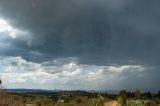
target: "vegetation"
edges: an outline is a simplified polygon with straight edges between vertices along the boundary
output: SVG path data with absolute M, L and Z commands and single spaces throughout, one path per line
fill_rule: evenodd
M 17 100 L 16 100 L 8 93 L 7 92 L 5 89 L 0 89 L 0 106 L 21 106 L 24 104 L 22 103 Z
M 92 106 L 103 106 L 104 104 L 104 97 L 103 97 L 99 95 L 97 98 L 94 98 L 89 101 L 89 104 Z
M 120 90 L 119 97 L 118 95 L 117 100 L 122 106 L 126 104 L 127 96 L 126 90 L 122 90 L 121 92 Z
M 1 88 L 0 97 L 0 106 L 2 105 L 13 106 L 24 106 L 27 104 L 29 104 L 35 106 L 104 106 L 104 102 L 110 101 L 117 100 L 120 105 L 123 106 L 160 106 L 160 92 L 159 92 L 156 94 L 152 94 L 149 92 L 142 93 L 140 90 L 136 90 L 135 92 L 128 92 L 125 90 L 120 91 L 118 95 L 111 94 L 105 93 L 87 92 L 83 91 L 65 91 L 47 92 L 43 92 L 17 93 L 8 93 L 7 90 L 2 90 Z
M 120 92 L 118 96 L 117 95 L 117 100 L 121 106 L 160 106 L 160 99 L 159 94 L 154 95 L 154 98 L 150 92 L 144 93 L 143 94 L 139 91 L 141 90 L 137 90 L 133 93 L 129 92 L 128 93 L 124 90 L 120 91 Z

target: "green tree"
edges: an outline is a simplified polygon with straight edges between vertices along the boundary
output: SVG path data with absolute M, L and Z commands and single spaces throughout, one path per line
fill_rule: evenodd
M 123 106 L 127 105 L 126 104 L 127 98 L 127 94 L 126 90 L 121 90 L 118 97 L 117 96 L 117 101 Z

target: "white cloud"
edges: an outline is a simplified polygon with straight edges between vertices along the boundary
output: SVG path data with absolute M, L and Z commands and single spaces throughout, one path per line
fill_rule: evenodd
M 21 32 L 19 31 L 11 26 L 11 24 L 10 26 L 8 22 L 7 24 L 7 21 L 0 19 L 0 33 L 4 33 L 12 38 L 16 38 L 17 36 L 17 32 Z
M 0 74 L 1 75 L 5 85 L 9 87 L 13 87 L 13 85 L 15 85 L 20 88 L 22 88 L 25 86 L 22 86 L 27 84 L 28 89 L 29 88 L 40 87 L 46 89 L 53 89 L 57 88 L 64 89 L 99 89 L 99 87 L 103 87 L 107 84 L 111 86 L 107 88 L 118 86 L 118 83 L 124 78 L 123 74 L 128 73 L 128 75 L 137 73 L 139 75 L 145 70 L 144 66 L 138 65 L 132 65 L 112 66 L 104 66 L 90 65 L 80 64 L 76 58 L 72 58 L 58 59 L 51 61 L 40 63 L 29 62 L 20 57 L 0 57 L 0 65 L 1 69 Z M 114 84 L 110 83 L 114 80 Z
M 1 20 L 0 18 L 0 32 L 3 33 L 1 32 L 9 34 L 9 36 L 14 37 L 12 38 L 16 37 L 11 33 L 13 33 L 13 29 L 5 20 Z
M 30 32 L 25 30 L 14 27 L 7 22 L 6 20 L 2 19 L 0 19 L 0 36 L 1 34 L 0 39 L 1 42 L 4 40 L 4 38 L 6 38 L 8 39 L 9 38 L 21 40 L 21 41 L 26 42 L 27 45 L 30 46 L 31 46 L 31 42 L 33 38 L 32 37 Z M 2 42 L 0 45 L 0 48 L 1 46 Z

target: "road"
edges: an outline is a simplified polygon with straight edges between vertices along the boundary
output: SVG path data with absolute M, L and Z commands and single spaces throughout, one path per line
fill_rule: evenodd
M 105 106 L 120 106 L 117 101 L 109 101 L 105 103 Z

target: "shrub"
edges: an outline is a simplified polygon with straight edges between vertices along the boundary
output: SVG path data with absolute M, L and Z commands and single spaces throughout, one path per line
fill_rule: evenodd
M 103 97 L 99 95 L 98 97 L 90 100 L 89 103 L 91 106 L 103 106 L 104 104 L 104 97 Z
M 82 99 L 78 99 L 77 102 L 78 103 L 82 103 Z

